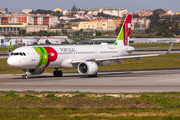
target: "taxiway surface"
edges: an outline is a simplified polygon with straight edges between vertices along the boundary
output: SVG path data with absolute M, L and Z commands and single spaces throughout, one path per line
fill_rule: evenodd
M 31 76 L 30 75 L 28 79 L 21 79 L 22 75 L 18 74 L 12 75 L 0 75 L 0 90 L 3 91 L 7 91 L 11 90 L 20 91 L 32 90 L 39 91 L 78 91 L 76 90 L 83 92 L 107 92 L 111 93 L 128 92 L 162 92 L 167 91 L 165 92 L 174 91 L 180 91 L 180 69 L 175 69 L 177 70 L 157 70 L 135 71 L 130 71 L 102 72 L 98 72 L 98 77 L 94 78 L 89 78 L 86 76 L 79 75 L 78 73 L 64 73 L 63 77 L 57 78 L 58 77 L 53 77 L 52 74 L 48 73 L 36 76 Z

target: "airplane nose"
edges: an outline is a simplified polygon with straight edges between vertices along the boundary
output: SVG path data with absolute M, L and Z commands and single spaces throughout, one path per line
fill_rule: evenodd
M 12 58 L 8 58 L 7 63 L 9 66 L 15 67 L 14 60 Z

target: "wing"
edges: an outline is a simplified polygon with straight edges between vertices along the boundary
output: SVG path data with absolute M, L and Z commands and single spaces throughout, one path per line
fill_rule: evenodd
M 106 58 L 99 58 L 95 59 L 83 60 L 71 60 L 73 61 L 70 63 L 75 64 L 82 62 L 87 61 L 101 62 L 104 61 L 112 61 L 110 60 L 114 61 L 124 59 L 135 59 L 139 60 L 139 58 L 144 57 L 148 57 L 157 56 L 165 54 L 167 54 L 171 51 L 173 44 L 174 43 L 172 43 L 167 52 L 162 54 L 153 54 L 141 55 L 127 56 L 116 57 Z

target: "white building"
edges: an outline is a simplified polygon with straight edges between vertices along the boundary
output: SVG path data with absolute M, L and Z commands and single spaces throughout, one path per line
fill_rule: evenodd
M 139 30 L 148 29 L 149 28 L 150 20 L 148 19 L 141 18 L 143 19 L 135 18 L 133 18 L 131 24 L 132 24 L 131 29 L 133 30 L 138 29 Z
M 0 36 L 0 46 L 4 46 L 4 41 L 5 37 L 4 36 Z
M 28 12 L 32 12 L 32 9 L 23 9 L 22 8 L 21 13 L 28 14 L 30 13 Z

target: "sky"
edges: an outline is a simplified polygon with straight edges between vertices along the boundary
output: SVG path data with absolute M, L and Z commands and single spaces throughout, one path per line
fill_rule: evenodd
M 53 10 L 56 8 L 61 8 L 62 10 L 71 9 L 74 4 L 76 5 L 76 8 L 86 9 L 87 8 L 124 8 L 128 10 L 128 12 L 141 11 L 142 9 L 149 10 L 153 10 L 161 8 L 161 9 L 166 10 L 171 10 L 174 12 L 180 12 L 180 0 L 0 0 L 0 9 L 3 9 L 8 8 L 9 12 L 15 11 L 19 13 L 20 13 L 22 9 L 31 9 L 35 10 L 40 9 L 49 10 Z

